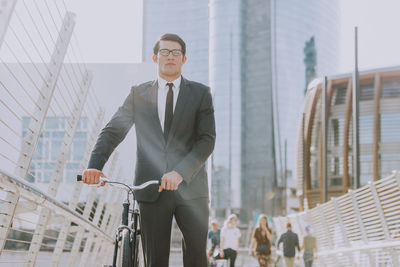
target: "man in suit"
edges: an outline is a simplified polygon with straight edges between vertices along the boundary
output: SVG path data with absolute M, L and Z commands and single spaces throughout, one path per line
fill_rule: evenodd
M 101 170 L 115 148 L 124 138 L 133 124 L 135 124 L 137 143 L 137 157 L 135 175 L 135 184 L 139 184 L 155 178 L 161 179 L 161 185 L 150 187 L 135 194 L 140 206 L 141 216 L 141 227 L 149 267 L 168 267 L 172 221 L 174 217 L 183 235 L 183 261 L 185 267 L 207 267 L 206 248 L 209 212 L 208 207 L 208 184 L 205 163 L 214 148 L 216 134 L 214 112 L 210 88 L 202 84 L 182 78 L 182 67 L 186 60 L 186 44 L 180 37 L 174 34 L 163 34 L 154 46 L 153 60 L 158 66 L 158 76 L 157 80 L 132 87 L 131 91 L 123 104 L 101 132 L 90 158 L 88 168 L 83 173 L 83 181 L 88 184 L 95 184 L 103 174 Z

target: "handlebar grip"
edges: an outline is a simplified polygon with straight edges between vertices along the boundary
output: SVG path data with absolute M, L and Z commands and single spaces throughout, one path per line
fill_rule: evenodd
M 77 175 L 77 181 L 82 181 L 82 175 Z

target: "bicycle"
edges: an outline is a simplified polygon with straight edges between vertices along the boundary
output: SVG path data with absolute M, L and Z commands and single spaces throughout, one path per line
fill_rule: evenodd
M 159 180 L 151 180 L 142 184 L 137 186 L 129 185 L 123 183 L 110 180 L 104 177 L 101 177 L 98 185 L 109 184 L 127 190 L 127 199 L 123 202 L 122 219 L 121 225 L 116 229 L 113 262 L 112 266 L 116 267 L 119 244 L 121 244 L 121 250 L 122 254 L 121 257 L 122 267 L 146 267 L 147 265 L 145 254 L 141 253 L 143 259 L 140 259 L 139 252 L 143 252 L 143 244 L 141 241 L 140 222 L 140 213 L 137 202 L 135 199 L 134 191 L 143 189 L 150 185 L 155 184 L 161 185 Z M 132 193 L 133 205 L 133 209 L 130 211 L 130 196 Z M 77 175 L 77 181 L 82 181 L 82 175 Z M 129 222 L 129 214 L 131 214 L 130 223 Z M 142 243 L 142 246 L 138 245 Z

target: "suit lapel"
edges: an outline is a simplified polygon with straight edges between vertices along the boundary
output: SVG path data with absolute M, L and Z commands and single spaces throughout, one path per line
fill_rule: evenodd
M 154 124 L 155 129 L 157 132 L 157 134 L 164 144 L 165 141 L 158 114 L 158 93 L 157 95 L 158 84 L 157 80 L 155 80 L 149 90 L 149 99 L 148 99 L 151 106 L 151 118 Z
M 175 133 L 178 126 L 181 123 L 182 119 L 188 99 L 190 95 L 190 89 L 188 85 L 186 79 L 182 78 L 179 94 L 177 100 L 177 101 L 173 115 L 173 118 L 171 127 L 167 140 L 167 147 L 170 142 L 172 137 Z

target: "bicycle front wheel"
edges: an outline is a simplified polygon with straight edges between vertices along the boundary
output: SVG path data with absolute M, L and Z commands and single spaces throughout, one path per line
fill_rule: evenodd
M 122 257 L 121 255 L 122 263 L 122 267 L 132 267 L 133 265 L 133 256 L 132 243 L 130 239 L 130 231 L 125 229 L 124 229 L 122 233 L 122 240 L 121 245 Z

